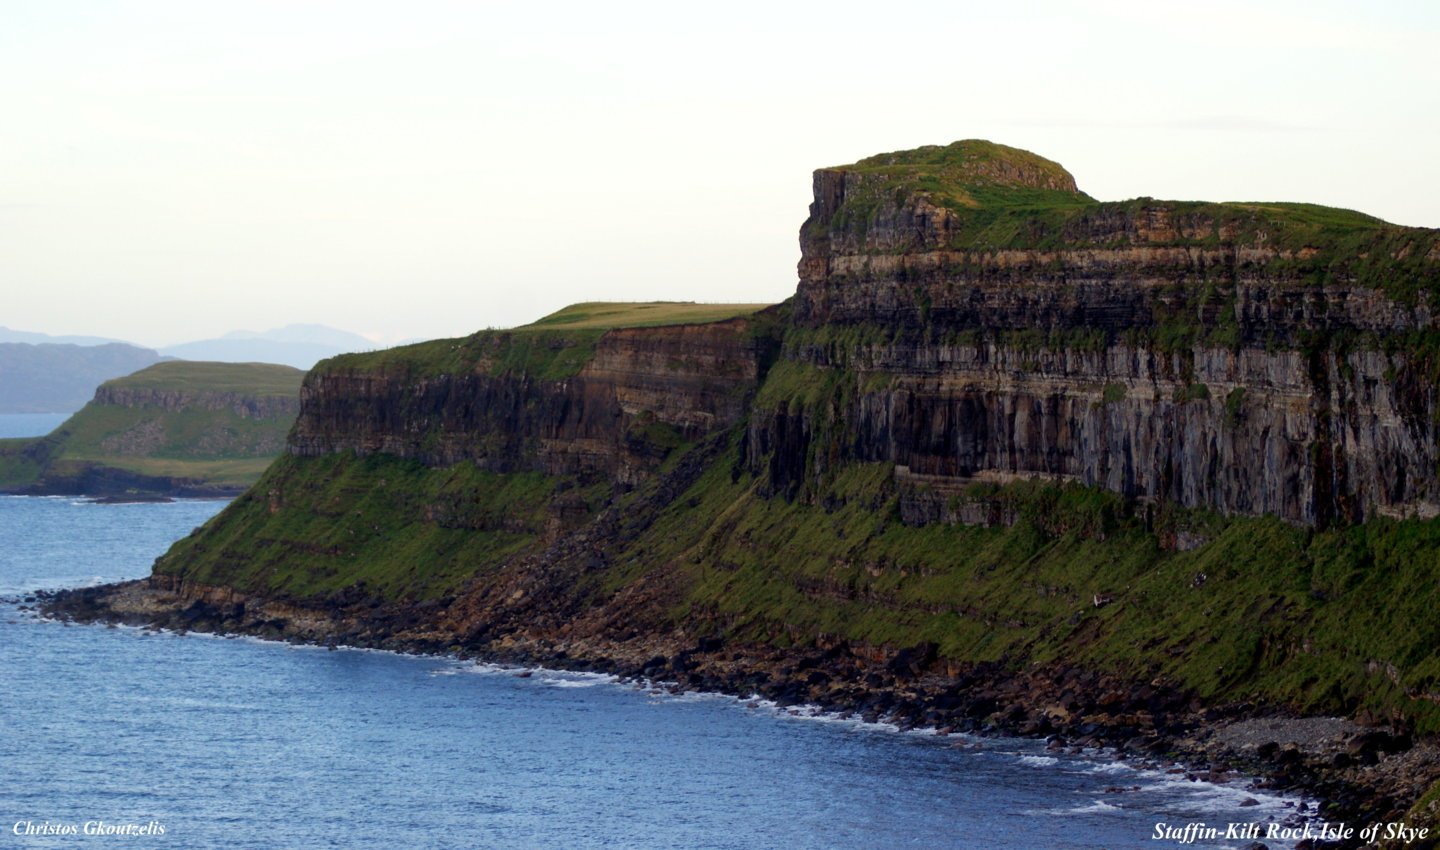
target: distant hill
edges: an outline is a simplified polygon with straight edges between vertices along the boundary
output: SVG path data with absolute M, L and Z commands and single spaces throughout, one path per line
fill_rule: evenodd
M 93 345 L 9 342 L 0 342 L 0 413 L 70 413 L 83 407 L 103 381 L 132 373 L 163 359 L 156 351 L 120 343 Z
M 184 343 L 159 349 L 165 355 L 188 360 L 281 363 L 306 371 L 320 360 L 337 354 L 364 351 L 376 348 L 375 344 L 358 334 L 314 324 L 294 324 L 263 332 L 235 331 L 216 338 Z
M 79 335 L 53 335 L 37 332 L 22 331 L 0 326 L 0 343 L 24 343 L 39 344 L 46 343 L 88 346 L 104 345 L 114 343 L 124 343 L 125 341 L 111 338 Z
M 285 437 L 298 412 L 302 372 L 284 365 L 165 361 L 99 386 L 92 401 L 48 436 L 34 439 L 0 440 L 0 490 L 33 494 L 70 494 L 129 497 L 234 495 L 255 481 L 284 446 Z

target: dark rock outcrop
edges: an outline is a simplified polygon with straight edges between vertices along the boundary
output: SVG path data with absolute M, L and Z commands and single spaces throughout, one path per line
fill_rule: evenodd
M 439 467 L 467 460 L 495 472 L 542 471 L 552 475 L 601 474 L 629 482 L 658 465 L 668 447 L 735 425 L 746 414 L 746 403 L 759 377 L 760 349 L 746 318 L 708 324 L 611 330 L 600 337 L 586 366 L 573 376 L 550 380 L 523 373 L 493 373 L 493 362 L 512 341 L 509 334 L 498 334 L 483 343 L 494 350 L 483 353 L 469 371 L 413 377 L 407 373 L 346 369 L 343 361 L 310 374 L 301 390 L 302 412 L 290 437 L 290 453 L 303 457 L 339 452 L 386 453 Z M 561 337 L 548 344 L 559 346 L 583 344 Z
M 884 461 L 937 483 L 1038 477 L 1103 487 L 1126 496 L 1244 515 L 1272 514 L 1311 526 L 1383 516 L 1433 516 L 1440 512 L 1434 363 L 1413 351 L 1413 338 L 1436 329 L 1426 289 L 1404 299 L 1379 283 L 1351 256 L 1248 208 L 1146 201 L 1088 206 L 1058 222 L 1035 219 L 1034 248 L 984 247 L 965 242 L 974 221 L 921 193 L 878 193 L 868 185 L 892 178 L 866 170 L 818 170 L 810 218 L 802 229 L 800 279 L 785 357 L 819 377 L 841 372 L 848 391 L 817 410 L 785 403 L 754 412 L 748 437 L 750 469 L 769 468 L 777 493 L 825 473 L 813 462 Z M 1365 250 L 1391 252 L 1396 263 L 1440 244 L 1436 232 L 1377 227 L 1359 230 Z M 794 468 L 822 429 L 829 436 L 807 471 Z M 863 221 L 845 212 L 860 191 L 870 192 Z M 1418 273 L 1434 277 L 1433 262 Z

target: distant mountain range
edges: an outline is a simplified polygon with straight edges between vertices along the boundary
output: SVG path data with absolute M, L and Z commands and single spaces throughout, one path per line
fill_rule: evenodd
M 282 364 L 306 371 L 322 359 L 342 353 L 371 350 L 376 345 L 358 334 L 314 324 L 294 324 L 262 332 L 236 331 L 218 337 L 179 344 L 154 350 L 107 338 L 88 336 L 59 336 L 0 327 L 0 413 L 70 413 L 82 408 L 102 382 L 127 375 L 162 360 L 175 359 L 218 362 Z
M 83 346 L 94 346 L 115 343 L 121 343 L 130 345 L 122 340 L 102 337 L 75 335 L 52 335 L 43 333 L 15 330 L 0 325 L 0 343 L 17 343 L 40 344 L 48 343 L 59 344 L 69 344 Z
M 180 359 L 227 362 L 257 362 L 282 364 L 306 370 L 322 359 L 342 353 L 371 350 L 376 345 L 358 334 L 314 324 L 293 324 L 263 332 L 235 331 L 218 338 L 195 341 L 161 348 L 162 354 Z

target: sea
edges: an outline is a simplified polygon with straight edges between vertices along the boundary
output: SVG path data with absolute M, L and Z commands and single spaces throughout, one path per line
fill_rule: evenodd
M 343 848 L 864 848 L 1156 848 L 1182 845 L 1153 838 L 1157 826 L 1264 824 L 1290 817 L 1307 802 L 1232 784 L 1197 783 L 1164 767 L 1135 766 L 1098 751 L 1075 755 L 1047 751 L 1042 741 L 941 735 L 827 715 L 815 709 L 711 694 L 671 694 L 659 687 L 592 674 L 501 667 L 444 657 L 416 657 L 374 650 L 316 648 L 252 639 L 55 622 L 37 616 L 27 595 L 38 590 L 90 585 L 147 575 L 155 556 L 225 507 L 216 501 L 105 505 L 74 498 L 0 496 L 0 827 L 0 847 Z M 1244 847 L 1250 841 L 1201 841 L 1186 847 Z
M 49 433 L 65 421 L 72 414 L 60 413 L 20 414 L 6 413 L 0 415 L 0 439 L 7 438 L 42 436 Z

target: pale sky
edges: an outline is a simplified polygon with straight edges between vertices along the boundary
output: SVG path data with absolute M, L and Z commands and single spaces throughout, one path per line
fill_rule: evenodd
M 651 4 L 617 2 L 89 2 L 0 0 L 0 325 L 26 330 L 121 337 L 149 345 L 312 321 L 383 338 L 452 336 L 525 322 L 580 300 L 774 301 L 792 294 L 812 170 L 891 150 L 979 137 L 1032 150 L 1064 164 L 1093 197 L 1308 201 L 1358 209 L 1403 224 L 1440 228 L 1440 4 L 1424 2 L 942 2 Z

